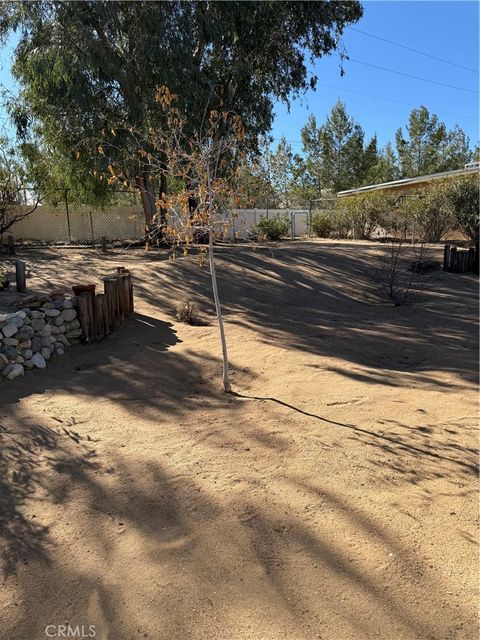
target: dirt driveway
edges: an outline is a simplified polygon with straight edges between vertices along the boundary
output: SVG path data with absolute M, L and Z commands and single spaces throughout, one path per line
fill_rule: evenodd
M 0 556 L 5 574 L 1 587 L 0 640 L 42 640 L 69 627 L 103 640 L 374 640 L 473 640 L 477 638 L 477 533 L 476 284 L 473 276 L 436 272 L 424 277 L 411 305 L 396 308 L 378 299 L 372 273 L 379 247 L 373 244 L 330 242 L 291 242 L 269 247 L 219 248 L 218 268 L 230 351 L 234 396 L 221 393 L 219 346 L 206 270 L 199 269 L 193 256 L 168 263 L 162 252 L 101 254 L 93 251 L 31 250 L 23 253 L 30 270 L 30 287 L 43 290 L 69 286 L 79 280 L 98 281 L 120 264 L 135 274 L 137 315 L 119 332 L 95 346 L 76 346 L 49 363 L 48 369 L 0 386 L 0 508 Z M 196 299 L 210 324 L 192 327 L 175 322 L 174 304 L 186 297 Z

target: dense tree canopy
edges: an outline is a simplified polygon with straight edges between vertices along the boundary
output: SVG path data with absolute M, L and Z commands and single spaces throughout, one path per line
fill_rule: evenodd
M 472 154 L 469 148 L 469 140 L 463 131 L 457 125 L 449 131 L 444 123 L 440 121 L 437 115 L 431 114 L 426 107 L 422 106 L 411 111 L 405 134 L 401 127 L 396 131 L 396 143 L 401 175 L 405 177 L 412 177 L 461 168 L 466 163 L 470 161 Z
M 118 147 L 131 145 L 127 124 L 139 130 L 162 126 L 162 118 L 155 102 L 156 87 L 167 86 L 179 97 L 179 105 L 193 130 L 201 129 L 206 112 L 214 109 L 237 113 L 243 120 L 247 146 L 254 148 L 259 135 L 269 130 L 272 122 L 274 99 L 285 100 L 316 84 L 316 77 L 308 73 L 309 62 L 339 47 L 343 29 L 362 15 L 361 5 L 355 1 L 321 2 L 238 2 L 209 2 L 173 0 L 168 2 L 114 2 L 101 1 L 65 2 L 42 0 L 38 2 L 4 2 L 1 9 L 0 30 L 3 37 L 11 30 L 21 30 L 21 38 L 15 53 L 13 71 L 21 87 L 21 94 L 11 109 L 19 129 L 24 136 L 33 131 L 46 147 L 62 158 L 76 159 L 77 163 L 67 162 L 64 168 L 80 181 L 93 172 L 105 170 L 111 159 L 101 154 L 75 154 L 80 140 L 103 137 L 107 140 L 110 155 Z M 133 166 L 130 171 L 134 174 L 139 170 Z M 148 183 L 148 175 L 139 177 Z

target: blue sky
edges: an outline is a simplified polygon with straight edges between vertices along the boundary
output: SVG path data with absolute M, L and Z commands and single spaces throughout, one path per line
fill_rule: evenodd
M 364 18 L 345 31 L 343 41 L 350 58 L 477 92 L 471 93 L 387 72 L 351 61 L 344 61 L 345 76 L 340 77 L 339 58 L 331 56 L 318 61 L 315 67 L 319 82 L 316 92 L 309 91 L 303 100 L 293 102 L 289 113 L 285 105 L 277 104 L 275 121 L 272 134 L 276 139 L 284 135 L 291 141 L 300 141 L 300 129 L 312 113 L 321 124 L 338 98 L 345 102 L 349 113 L 359 121 L 368 137 L 376 133 L 381 146 L 389 140 L 393 142 L 396 129 L 406 124 L 412 106 L 425 105 L 450 127 L 458 123 L 467 133 L 473 147 L 479 139 L 478 104 L 478 74 L 409 51 L 365 35 L 354 30 L 358 29 L 473 69 L 478 69 L 479 5 L 476 1 L 466 2 L 367 1 L 362 3 L 364 8 Z M 356 91 L 405 103 L 405 105 L 360 95 Z M 301 144 L 292 142 L 293 151 L 301 151 Z
M 341 78 L 338 56 L 325 57 L 316 63 L 315 71 L 320 80 L 316 92 L 309 91 L 302 99 L 293 102 L 289 111 L 285 105 L 278 103 L 272 135 L 277 139 L 284 135 L 291 141 L 294 151 L 301 151 L 300 130 L 312 113 L 321 124 L 339 97 L 346 103 L 348 112 L 360 122 L 368 137 L 376 133 L 382 147 L 389 139 L 393 142 L 396 129 L 406 124 L 412 107 L 423 104 L 438 115 L 450 128 L 457 123 L 467 132 L 473 147 L 479 139 L 478 106 L 478 74 L 401 48 L 361 33 L 355 29 L 422 51 L 465 67 L 478 69 L 479 57 L 478 43 L 479 21 L 479 5 L 476 1 L 466 2 L 451 2 L 437 1 L 419 2 L 405 0 L 401 2 L 389 1 L 363 1 L 364 17 L 345 32 L 343 41 L 351 60 L 343 63 L 345 75 Z M 0 83 L 9 89 L 16 89 L 10 73 L 11 57 L 16 38 L 12 38 L 0 54 Z M 392 73 L 352 61 L 356 60 L 470 90 L 465 91 Z

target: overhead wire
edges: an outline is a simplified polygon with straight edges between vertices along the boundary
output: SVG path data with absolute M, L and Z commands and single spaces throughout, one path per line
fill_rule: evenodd
M 351 27 L 349 29 L 367 36 L 390 44 L 404 49 L 430 58 L 443 63 L 455 66 L 462 69 L 478 74 L 480 72 L 478 70 L 458 63 L 429 53 L 388 39 L 380 36 L 369 33 L 363 30 L 356 27 Z
M 457 86 L 431 79 L 418 76 L 404 72 L 392 69 L 371 63 L 363 61 L 348 56 L 343 59 L 367 66 L 381 70 L 399 75 L 434 84 L 458 90 L 475 94 L 478 94 L 479 92 L 475 90 Z M 338 57 L 342 57 L 338 54 L 334 54 Z

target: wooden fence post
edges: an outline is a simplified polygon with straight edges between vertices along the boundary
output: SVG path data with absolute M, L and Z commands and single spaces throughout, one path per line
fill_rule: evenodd
M 78 298 L 78 305 L 79 321 L 86 341 L 91 341 L 91 329 L 89 313 L 89 299 L 90 297 L 88 293 L 82 293 Z
M 105 336 L 105 319 L 103 309 L 103 294 L 97 294 L 93 299 L 94 312 L 95 322 L 95 331 L 94 336 L 96 340 L 102 340 Z
M 120 324 L 119 320 L 118 293 L 118 285 L 116 277 L 104 278 L 104 288 L 109 321 L 110 330 L 114 331 L 117 330 Z
M 450 251 L 450 245 L 446 244 L 444 247 L 444 253 L 443 270 L 445 271 L 449 271 Z
M 16 278 L 16 288 L 17 292 L 22 293 L 26 293 L 26 269 L 25 262 L 17 258 L 15 262 Z
M 457 258 L 457 249 L 455 246 L 451 246 L 453 247 L 450 247 L 450 256 L 449 271 L 454 272 L 456 272 L 457 261 L 456 256 Z

